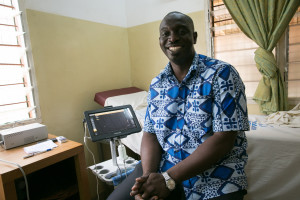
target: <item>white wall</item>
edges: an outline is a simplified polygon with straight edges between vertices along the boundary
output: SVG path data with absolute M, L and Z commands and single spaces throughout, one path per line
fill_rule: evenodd
M 125 8 L 125 0 L 24 0 L 26 8 L 49 13 L 70 17 L 95 22 L 107 24 L 117 26 L 123 27 L 127 27 L 127 24 Z
M 126 10 L 127 22 L 127 26 L 130 27 L 155 21 L 160 20 L 169 12 L 174 11 L 179 11 L 183 13 L 189 13 L 198 11 L 204 9 L 204 0 L 126 0 Z
M 26 8 L 49 13 L 85 20 L 95 22 L 116 26 L 125 27 L 130 27 L 156 21 L 162 19 L 169 11 L 179 11 L 185 13 L 189 13 L 205 9 L 204 8 L 204 0 L 24 0 Z

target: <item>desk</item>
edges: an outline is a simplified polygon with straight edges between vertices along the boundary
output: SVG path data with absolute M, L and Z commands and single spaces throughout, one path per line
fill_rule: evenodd
M 26 154 L 23 149 L 25 147 L 23 146 L 7 150 L 5 150 L 0 146 L 0 159 L 12 162 L 17 163 L 22 167 L 26 175 L 30 175 L 59 163 L 63 163 L 67 160 L 71 160 L 73 166 L 75 176 L 76 174 L 75 183 L 77 181 L 76 185 L 76 189 L 79 193 L 80 199 L 85 200 L 89 200 L 90 198 L 86 166 L 84 154 L 84 148 L 82 144 L 69 140 L 68 142 L 60 144 L 55 148 L 51 151 L 36 155 L 26 159 L 22 159 Z M 13 200 L 17 199 L 17 192 L 16 188 L 15 181 L 16 180 L 23 177 L 23 176 L 20 170 L 17 166 L 11 165 L 0 161 L 0 200 Z M 41 177 L 40 177 L 41 184 L 48 182 Z M 57 137 L 49 134 L 49 138 Z M 53 175 L 55 175 L 56 171 L 53 171 Z M 30 189 L 30 181 L 28 181 L 29 187 Z M 59 180 L 57 180 L 57 184 L 59 185 Z M 26 146 L 33 145 L 31 144 Z M 62 170 L 64 167 L 61 167 Z

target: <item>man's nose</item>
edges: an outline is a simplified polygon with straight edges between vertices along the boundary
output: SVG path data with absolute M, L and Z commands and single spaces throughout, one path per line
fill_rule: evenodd
M 170 42 L 174 42 L 178 40 L 179 38 L 178 34 L 174 32 L 170 32 L 172 33 L 169 35 L 169 40 Z

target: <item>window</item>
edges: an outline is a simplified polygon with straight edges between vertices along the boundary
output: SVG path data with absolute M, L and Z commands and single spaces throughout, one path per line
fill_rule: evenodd
M 254 53 L 258 46 L 255 42 L 250 39 L 238 28 L 224 4 L 222 0 L 208 0 L 209 2 L 208 6 L 211 43 L 210 42 L 211 56 L 232 64 L 238 71 L 246 87 L 246 95 L 248 99 L 248 103 L 255 103 L 251 100 L 253 97 L 259 82 L 262 76 L 256 66 L 254 59 Z M 288 87 L 288 96 L 290 101 L 296 98 L 300 99 L 300 59 L 297 54 L 300 50 L 300 19 L 299 8 L 291 22 L 287 31 L 279 43 L 273 52 L 277 59 L 279 69 L 285 77 L 286 84 Z
M 23 13 L 19 7 L 18 0 L 0 0 L 0 126 L 16 122 L 21 123 L 25 123 L 34 120 L 39 116 L 37 106 L 37 98 L 35 95 L 36 90 L 32 85 L 34 76 L 33 67 L 30 49 L 29 37 L 27 32 L 25 11 Z
M 290 23 L 289 26 L 288 35 L 287 33 L 288 41 L 288 48 L 286 48 L 287 55 L 288 61 L 287 78 L 286 78 L 288 82 L 288 90 L 289 98 L 294 99 L 297 101 L 297 97 L 299 101 L 300 95 L 300 58 L 299 54 L 300 50 L 300 6 Z

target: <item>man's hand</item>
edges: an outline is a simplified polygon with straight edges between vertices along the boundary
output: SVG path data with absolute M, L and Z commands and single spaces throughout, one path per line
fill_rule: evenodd
M 131 189 L 131 191 L 130 195 L 133 196 L 137 196 L 139 194 L 139 190 L 140 190 L 144 182 L 145 183 L 147 180 L 149 175 L 144 175 L 138 178 L 136 178 L 136 182 L 135 183 Z
M 143 194 L 139 194 L 139 190 L 142 186 L 142 184 L 146 182 L 146 181 L 149 176 L 150 175 L 144 175 L 144 176 L 137 178 L 136 181 L 135 185 L 132 187 L 130 195 L 135 197 L 135 200 L 143 200 L 142 195 Z M 157 196 L 153 196 L 150 200 L 158 200 L 158 197 Z
M 143 176 L 136 179 L 136 182 L 132 189 L 131 195 L 136 197 L 134 198 L 138 200 L 145 199 L 152 199 L 150 200 L 159 199 L 164 199 L 170 195 L 170 191 L 169 190 L 166 186 L 165 181 L 163 177 L 160 173 L 151 173 L 147 176 Z
M 136 183 L 134 185 L 131 190 L 132 190 L 130 194 L 130 195 L 135 197 L 135 200 L 145 200 L 142 198 L 142 194 L 139 194 L 139 190 L 142 186 L 142 184 L 146 182 L 149 176 L 150 175 L 145 175 L 136 179 Z M 149 199 L 152 200 L 159 200 L 158 197 L 159 196 L 153 196 L 153 197 Z M 160 200 L 162 200 L 161 198 Z

